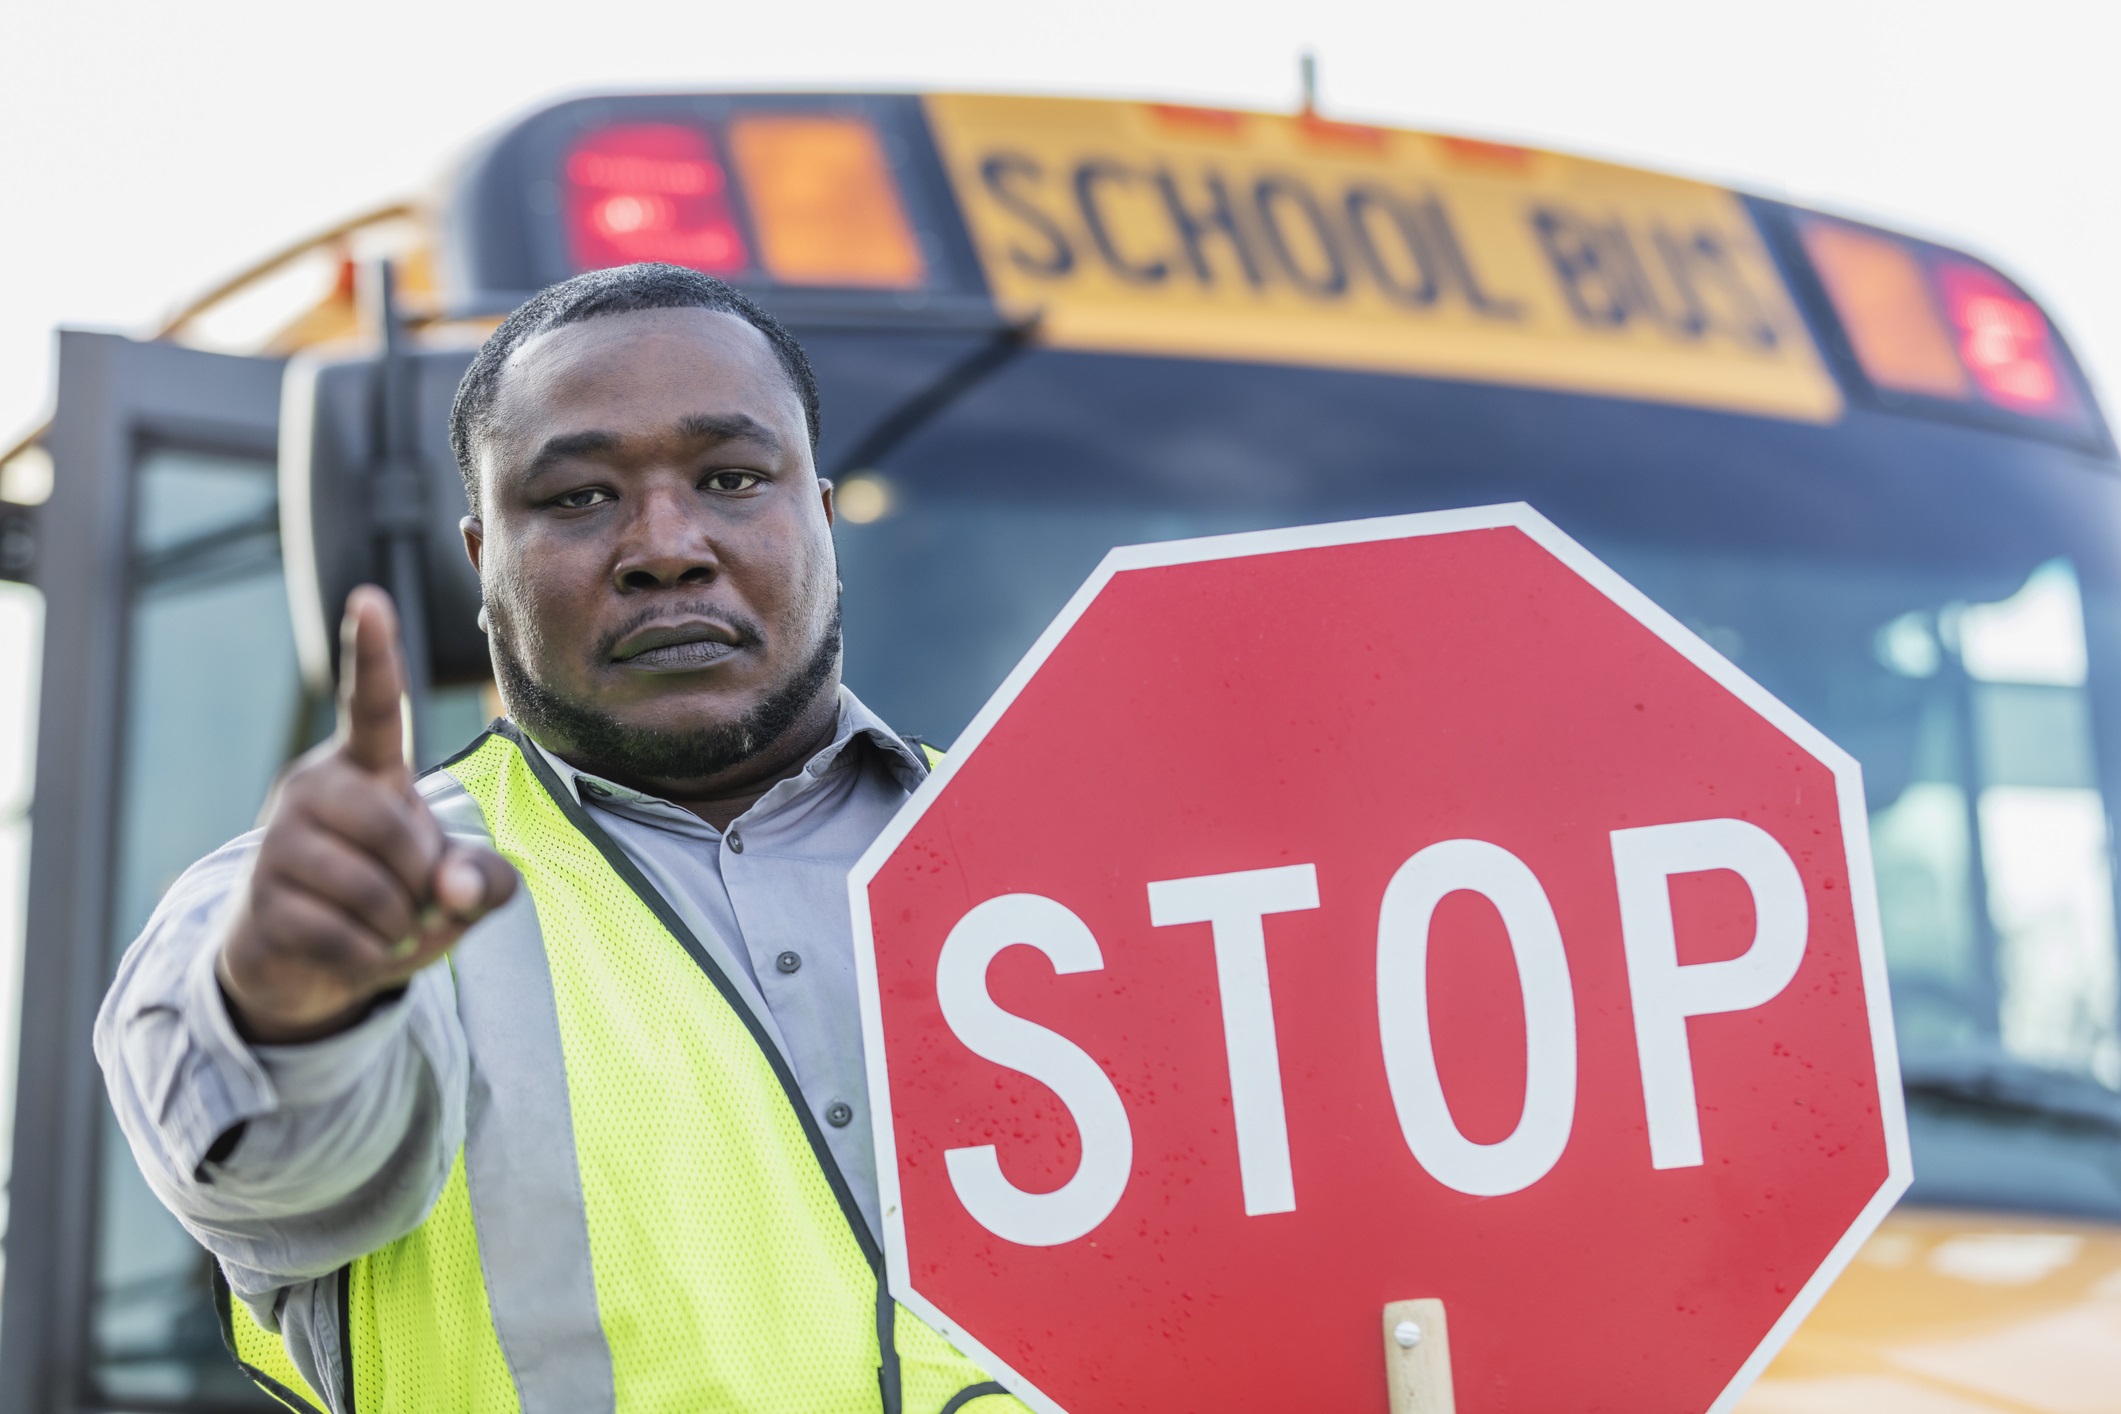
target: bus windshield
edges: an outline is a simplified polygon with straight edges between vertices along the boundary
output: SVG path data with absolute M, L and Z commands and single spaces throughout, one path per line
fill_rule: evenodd
M 844 486 L 840 528 L 851 686 L 900 727 L 947 742 L 1105 552 L 1114 544 L 1519 499 L 1543 511 L 1857 757 L 1863 766 L 1914 1142 L 1915 1200 L 2121 1216 L 2121 1063 L 2109 806 L 2116 761 L 2102 734 L 2121 670 L 2121 485 L 2110 462 L 2050 445 L 1855 409 L 1831 429 L 1614 404 L 1593 399 L 1338 373 L 1049 352 L 1029 354 L 966 398 L 947 418 Z

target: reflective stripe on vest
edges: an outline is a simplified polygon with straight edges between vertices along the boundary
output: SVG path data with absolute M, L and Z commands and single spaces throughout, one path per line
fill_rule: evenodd
M 266 1393 L 279 1404 L 299 1414 L 324 1414 L 325 1405 L 296 1367 L 282 1341 L 259 1325 L 245 1304 L 235 1300 L 218 1263 L 209 1263 L 223 1344 L 241 1368 Z
M 419 1228 L 349 1267 L 342 1290 L 351 1393 L 335 1414 L 400 1414 L 439 1409 L 516 1414 L 659 1414 L 711 1410 L 798 1414 L 997 1414 L 1021 1407 L 921 1321 L 879 1294 L 880 1256 L 784 1061 L 677 914 L 504 722 L 444 769 L 457 786 L 428 796 L 451 833 L 484 835 L 520 870 L 527 888 L 466 938 L 450 958 L 472 1066 L 465 1143 L 437 1204 Z M 282 1367 L 245 1359 L 300 1399 L 313 1398 L 281 1354 Z M 243 1307 L 222 1297 L 226 1325 L 264 1337 Z

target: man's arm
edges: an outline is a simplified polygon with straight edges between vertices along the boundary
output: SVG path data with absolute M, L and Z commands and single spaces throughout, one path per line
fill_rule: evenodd
M 388 597 L 366 588 L 351 597 L 345 624 L 340 733 L 294 766 L 276 787 L 264 827 L 200 862 L 176 884 L 127 955 L 97 1021 L 96 1047 L 121 1125 L 158 1197 L 229 1267 L 232 1284 L 246 1296 L 320 1275 L 399 1236 L 423 1219 L 446 1177 L 462 1138 L 467 1062 L 447 968 L 431 967 L 471 925 L 515 894 L 515 873 L 484 845 L 446 836 L 416 789 L 403 757 L 400 701 L 404 676 Z
M 201 1242 L 228 1264 L 236 1288 L 247 1296 L 324 1274 L 386 1244 L 421 1221 L 441 1188 L 463 1136 L 467 1060 L 447 967 L 427 968 L 356 1024 L 324 1039 L 296 1045 L 252 1046 L 238 1032 L 221 993 L 213 966 L 257 854 L 261 832 L 252 832 L 196 864 L 174 885 L 122 962 L 97 1019 L 95 1044 L 117 1119 L 153 1192 Z

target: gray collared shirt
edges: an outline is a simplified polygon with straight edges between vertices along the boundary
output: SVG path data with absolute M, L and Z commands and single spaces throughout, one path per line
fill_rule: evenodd
M 448 968 L 426 968 L 402 996 L 347 1032 L 307 1046 L 248 1046 L 234 1033 L 213 975 L 213 958 L 259 841 L 254 830 L 194 865 L 173 886 L 122 961 L 97 1020 L 95 1043 L 119 1122 L 151 1186 L 191 1232 L 229 1264 L 232 1281 L 246 1297 L 325 1274 L 415 1227 L 440 1188 L 463 1136 L 468 1061 Z M 793 777 L 777 783 L 723 832 L 676 805 L 576 770 L 547 751 L 545 760 L 701 940 L 789 1065 L 873 1233 L 878 1230 L 878 1207 L 846 880 L 852 866 L 927 772 L 924 760 L 844 687 L 835 737 Z M 217 1138 L 243 1124 L 242 1138 L 223 1159 L 207 1158 Z

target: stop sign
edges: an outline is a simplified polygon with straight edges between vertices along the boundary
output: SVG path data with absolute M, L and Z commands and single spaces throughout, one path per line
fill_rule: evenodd
M 1906 1186 L 1910 1172 L 1856 763 L 1529 507 L 1509 506 L 1139 547 L 1109 555 L 851 877 L 892 1292 L 1043 1411 L 1386 1410 L 1384 1307 L 1419 1298 L 1448 1314 L 1446 1358 L 1461 1412 L 1692 1414 L 1732 1404 Z

